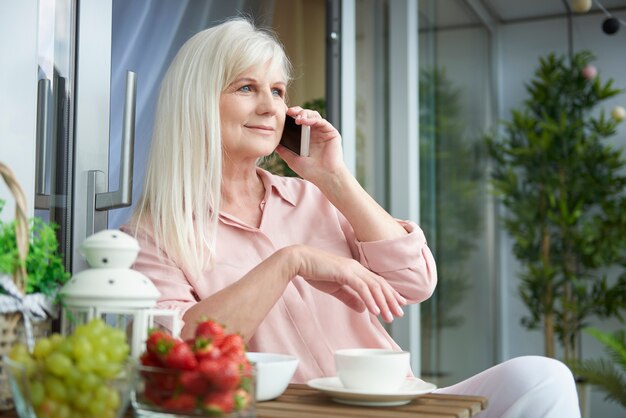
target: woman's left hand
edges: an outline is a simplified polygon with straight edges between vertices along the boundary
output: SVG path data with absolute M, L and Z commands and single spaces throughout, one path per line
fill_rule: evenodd
M 334 175 L 345 169 L 342 151 L 341 136 L 335 127 L 322 117 L 317 111 L 305 109 L 297 106 L 288 108 L 287 114 L 295 118 L 297 125 L 310 126 L 311 130 L 310 137 L 310 152 L 308 158 L 297 155 L 281 145 L 277 147 L 276 151 L 289 166 L 293 170 L 303 178 L 315 184 L 322 182 L 330 175 Z

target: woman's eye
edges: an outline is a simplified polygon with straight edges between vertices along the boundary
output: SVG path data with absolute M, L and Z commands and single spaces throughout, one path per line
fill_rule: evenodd
M 273 88 L 272 90 L 272 94 L 279 97 L 283 97 L 284 95 L 284 91 L 282 89 L 278 88 Z
M 239 91 L 246 92 L 250 92 L 252 91 L 251 86 L 247 85 L 241 87 L 240 86 Z

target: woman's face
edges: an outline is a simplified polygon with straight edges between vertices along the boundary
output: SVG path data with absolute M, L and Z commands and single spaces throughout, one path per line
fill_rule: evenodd
M 256 161 L 257 158 L 270 154 L 277 146 L 283 129 L 287 107 L 285 103 L 286 84 L 280 71 L 276 69 L 270 71 L 269 63 L 248 69 L 238 76 L 233 83 L 222 92 L 220 99 L 221 128 L 223 149 L 229 160 L 250 159 Z

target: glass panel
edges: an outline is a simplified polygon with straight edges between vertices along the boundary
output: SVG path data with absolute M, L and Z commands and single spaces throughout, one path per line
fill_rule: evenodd
M 60 226 L 57 232 L 61 253 L 65 254 L 65 264 L 68 269 L 71 264 L 71 255 L 69 239 L 71 212 L 71 206 L 67 203 L 71 198 L 72 167 L 71 162 L 72 150 L 71 113 L 74 72 L 73 60 L 75 37 L 74 15 L 75 11 L 75 2 L 71 0 L 39 0 L 38 61 L 39 86 L 38 101 L 38 167 L 35 203 L 37 216 L 46 221 L 51 221 Z
M 493 261 L 488 251 L 493 238 L 486 233 L 489 216 L 487 180 L 482 159 L 482 135 L 489 130 L 491 121 L 490 38 L 488 30 L 479 24 L 464 1 L 446 1 L 446 8 L 434 0 L 419 0 L 421 30 L 419 39 L 420 85 L 420 195 L 421 223 L 437 262 L 439 280 L 434 295 L 421 306 L 422 324 L 422 370 L 425 378 L 444 386 L 457 382 L 494 364 L 494 308 L 492 268 Z M 449 26 L 452 20 L 456 26 Z
M 389 142 L 387 134 L 388 106 L 389 99 L 386 88 L 388 75 L 387 34 L 387 2 L 379 0 L 357 0 L 355 4 L 356 20 L 356 71 L 356 122 L 356 177 L 363 187 L 383 206 L 388 207 L 388 171 L 387 167 Z

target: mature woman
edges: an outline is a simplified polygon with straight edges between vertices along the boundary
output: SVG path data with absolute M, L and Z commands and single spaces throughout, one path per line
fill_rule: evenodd
M 183 321 L 182 337 L 190 336 L 201 316 L 223 322 L 229 331 L 242 333 L 250 350 L 295 354 L 301 361 L 293 381 L 304 382 L 311 378 L 334 375 L 333 351 L 349 347 L 399 348 L 380 323 L 403 315 L 402 305 L 427 300 L 436 285 L 436 267 L 422 230 L 413 222 L 394 219 L 367 194 L 343 164 L 340 133 L 316 112 L 285 104 L 291 66 L 281 46 L 271 34 L 242 19 L 234 19 L 194 35 L 180 50 L 162 81 L 150 158 L 143 194 L 127 230 L 139 239 L 142 250 L 134 267 L 151 278 L 161 292 L 160 307 L 180 310 Z M 536 356 L 509 361 L 444 391 L 490 396 L 489 416 L 534 417 L 576 417 L 578 409 L 571 373 L 560 363 Z M 278 145 L 286 115 L 295 117 L 298 124 L 311 126 L 310 157 L 301 157 Z M 275 150 L 302 179 L 278 177 L 257 167 L 258 160 Z

